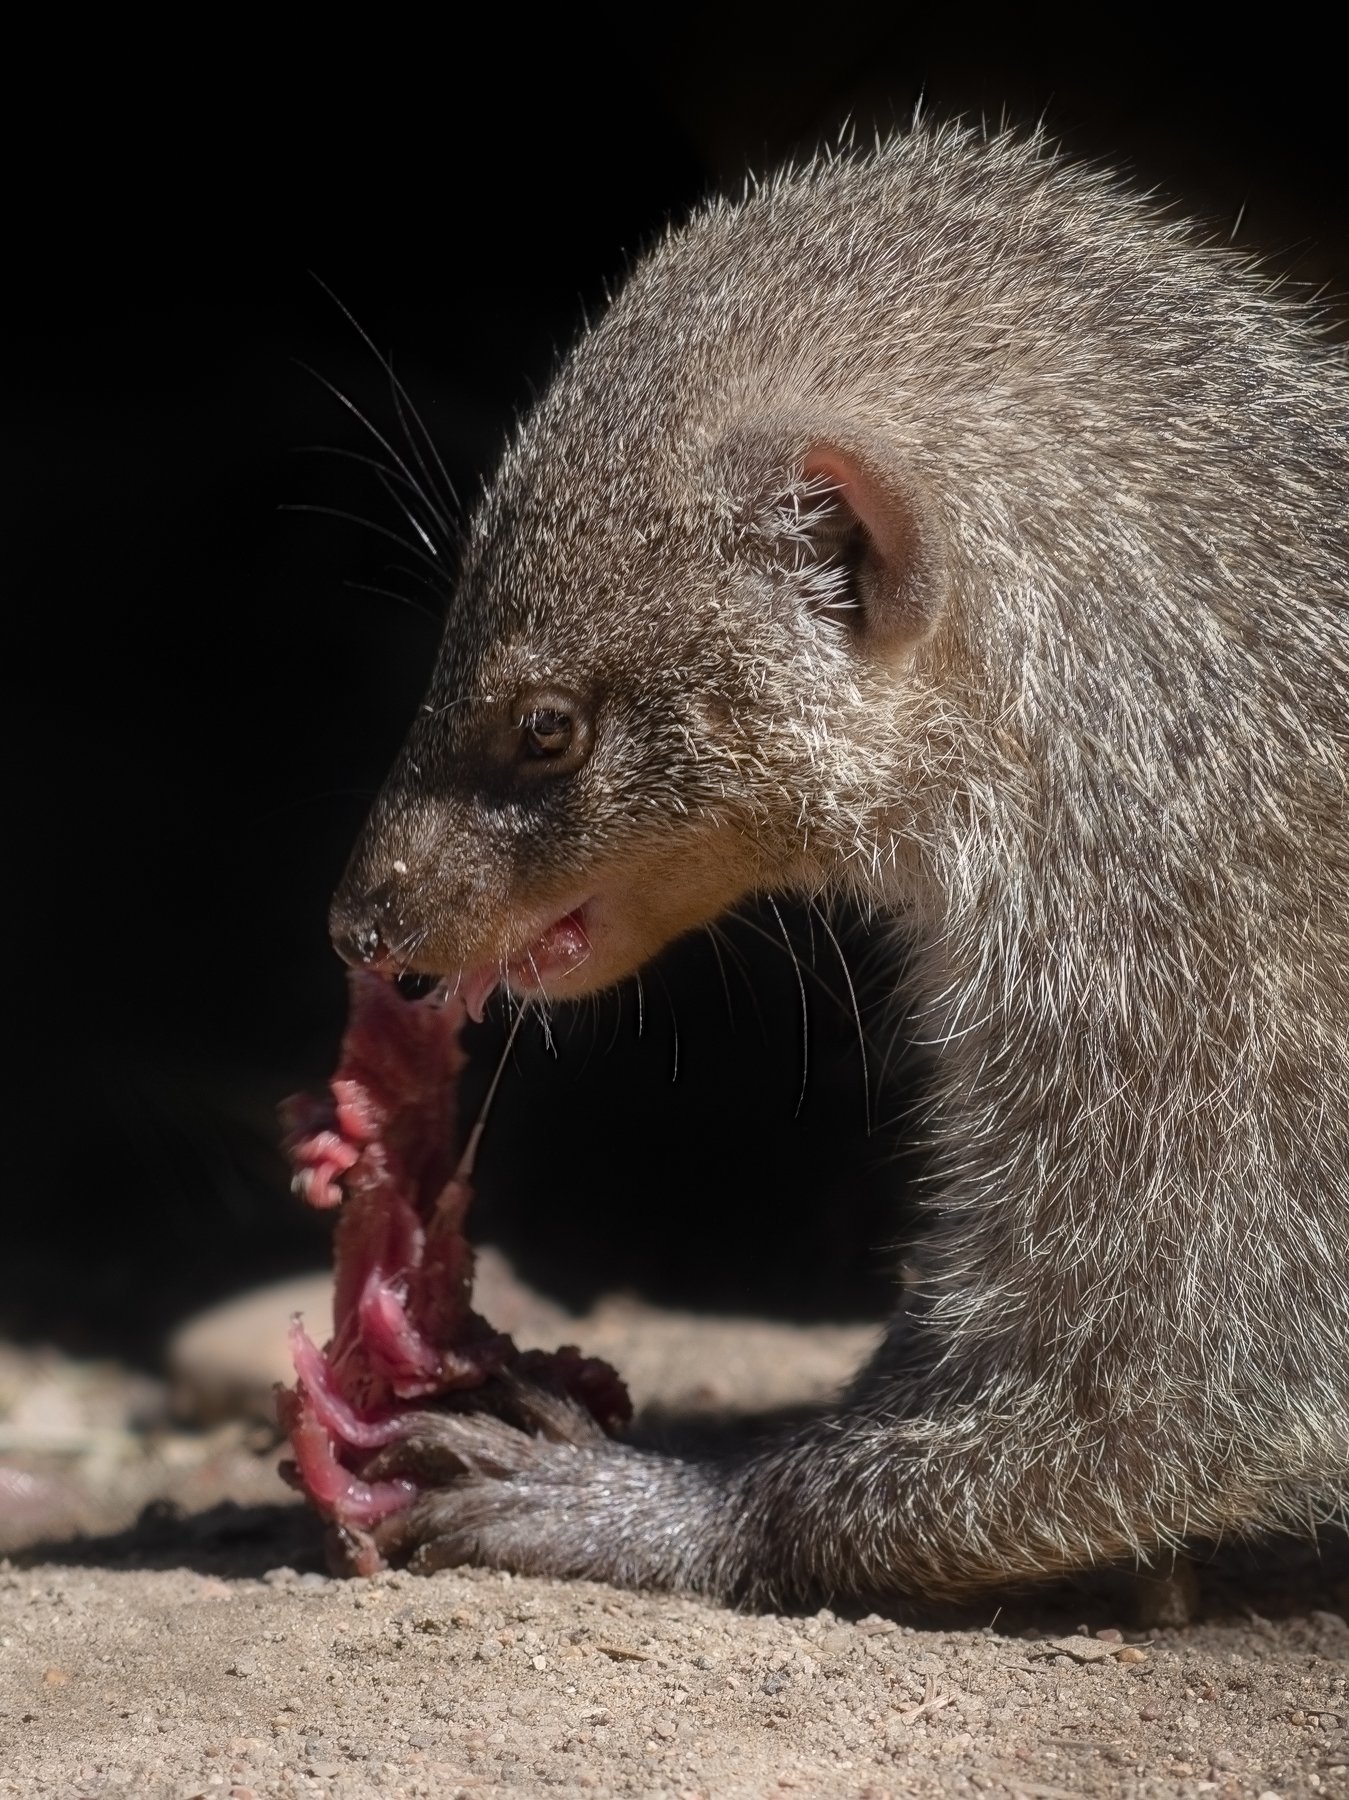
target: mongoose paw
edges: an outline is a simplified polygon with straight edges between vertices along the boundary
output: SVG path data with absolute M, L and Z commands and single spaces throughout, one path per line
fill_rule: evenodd
M 407 1433 L 380 1453 L 365 1472 L 372 1478 L 410 1480 L 419 1490 L 415 1500 L 374 1527 L 370 1535 L 382 1559 L 423 1573 L 468 1562 L 525 1573 L 568 1575 L 607 1572 L 589 1496 L 601 1493 L 633 1453 L 608 1438 L 585 1410 L 534 1385 L 506 1377 L 492 1398 L 505 1416 L 487 1412 L 425 1412 L 411 1416 Z

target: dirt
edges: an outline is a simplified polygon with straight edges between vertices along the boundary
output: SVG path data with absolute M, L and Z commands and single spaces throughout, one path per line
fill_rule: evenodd
M 960 1616 L 746 1616 L 691 1600 L 468 1571 L 335 1581 L 323 1574 L 315 1525 L 276 1477 L 274 1437 L 259 1420 L 289 1307 L 322 1302 L 323 1280 L 250 1298 L 182 1335 L 164 1381 L 0 1346 L 0 1681 L 0 1795 L 193 1797 L 593 1795 L 728 1796 L 1026 1796 L 1033 1800 L 1099 1796 L 1340 1797 L 1349 1795 L 1349 1587 L 1342 1559 L 1296 1553 L 1243 1565 L 1207 1563 L 1188 1580 L 1148 1591 L 1152 1617 L 1189 1603 L 1191 1623 L 1145 1627 L 1129 1586 L 1069 1589 Z M 625 1370 L 648 1424 L 682 1413 L 707 1418 L 821 1397 L 866 1350 L 865 1327 L 797 1327 L 664 1313 L 615 1297 L 578 1322 L 531 1296 L 491 1257 L 482 1276 L 497 1316 L 523 1341 L 557 1342 L 560 1328 Z

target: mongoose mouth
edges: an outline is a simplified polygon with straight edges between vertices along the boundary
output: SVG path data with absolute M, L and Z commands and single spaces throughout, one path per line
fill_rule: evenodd
M 454 987 L 472 1021 L 481 1022 L 488 999 L 498 986 L 507 986 L 520 993 L 540 992 L 553 980 L 571 973 L 589 958 L 592 949 L 587 914 L 589 901 L 554 919 L 533 940 L 494 963 L 464 969 Z

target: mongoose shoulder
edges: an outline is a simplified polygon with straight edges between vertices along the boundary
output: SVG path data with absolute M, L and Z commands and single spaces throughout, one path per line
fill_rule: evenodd
M 679 1461 L 577 1434 L 510 1432 L 458 1414 L 390 1454 L 442 1473 L 395 1529 L 424 1562 L 466 1560 L 780 1602 L 871 1591 L 943 1596 L 1117 1559 L 1149 1560 L 1179 1540 L 1344 1514 L 1349 1497 L 1349 374 L 1315 316 L 1235 254 L 1035 140 L 922 127 L 870 153 L 821 160 L 700 211 L 651 250 L 524 420 L 476 511 L 428 696 L 370 817 L 334 906 L 334 938 L 352 961 L 457 977 L 475 1008 L 497 983 L 560 1002 L 625 978 L 668 942 L 757 892 L 845 890 L 919 935 L 914 996 L 939 1047 L 930 1133 L 938 1173 L 917 1265 L 874 1360 L 819 1419 L 735 1461 Z

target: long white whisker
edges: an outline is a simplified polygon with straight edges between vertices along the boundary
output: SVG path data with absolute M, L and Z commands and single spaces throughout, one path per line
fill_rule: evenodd
M 781 931 L 796 977 L 800 1001 L 802 1025 L 802 1056 L 803 1060 L 801 1086 L 795 1111 L 798 1117 L 805 1099 L 809 1068 L 809 1016 L 804 979 L 800 964 L 776 902 L 770 895 L 767 900 Z
M 305 513 L 337 518 L 360 526 L 388 539 L 408 554 L 425 563 L 443 584 L 445 572 L 442 564 L 417 545 L 409 542 L 390 528 L 344 509 L 312 503 L 282 503 L 277 510 L 285 512 Z
M 435 610 L 410 596 L 378 585 L 354 580 L 347 580 L 342 584 L 351 590 L 393 600 L 438 625 L 442 622 Z
M 824 911 L 813 900 L 810 904 L 812 913 L 818 913 L 820 922 L 834 949 L 847 987 L 861 1059 L 865 1125 L 869 1136 L 873 1128 L 872 1108 L 867 1043 L 857 996 L 850 968 L 838 938 Z
M 489 1112 L 492 1106 L 514 1043 L 525 1015 L 523 1006 L 510 1026 L 501 1055 L 474 1123 L 470 1131 L 454 1175 L 455 1180 L 466 1183 L 471 1180 L 476 1158 Z
M 389 379 L 396 413 L 413 457 L 428 486 L 434 490 L 436 482 L 407 424 L 407 414 L 411 417 L 434 464 L 445 494 L 454 510 L 462 510 L 459 498 L 433 438 L 400 378 L 396 375 L 390 358 L 379 351 L 374 341 L 352 312 L 320 277 L 314 274 L 313 278 L 337 307 L 370 351 Z
M 320 383 L 358 422 L 388 456 L 402 479 L 421 502 L 441 530 L 446 529 L 439 510 L 423 489 L 416 476 L 391 442 L 337 385 L 311 366 L 300 361 L 299 366 L 312 378 Z
M 703 927 L 716 961 L 727 1008 L 728 1022 L 734 1031 L 734 1015 L 728 977 L 715 925 L 709 924 Z

